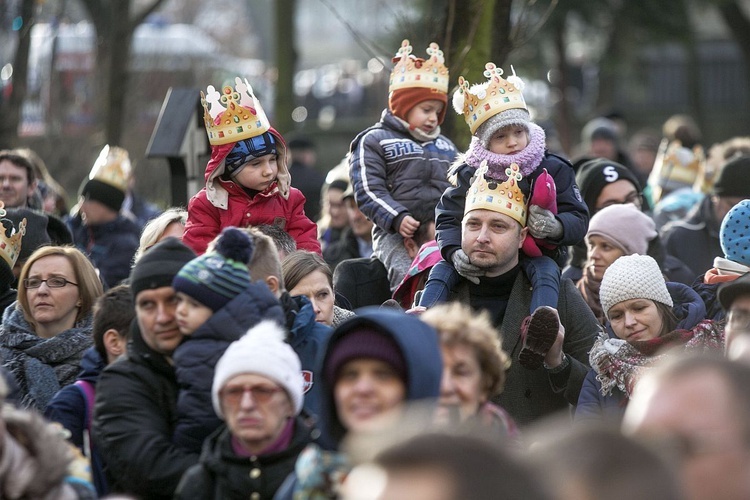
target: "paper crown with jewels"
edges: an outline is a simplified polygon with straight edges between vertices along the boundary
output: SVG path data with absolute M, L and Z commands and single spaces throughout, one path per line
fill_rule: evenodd
M 403 88 L 429 88 L 447 94 L 449 85 L 449 72 L 444 63 L 444 56 L 437 43 L 432 42 L 426 50 L 429 57 L 425 60 L 411 55 L 413 49 L 408 39 L 404 39 L 393 61 L 395 65 L 391 73 L 389 85 L 389 93 Z
M 13 227 L 13 222 L 6 218 L 7 213 L 4 207 L 4 203 L 0 200 L 0 255 L 12 270 L 21 251 L 22 239 L 26 232 L 27 219 L 23 218 L 19 224 L 17 229 Z
M 221 92 L 217 91 L 212 84 L 208 86 L 205 95 L 201 90 L 201 100 L 204 110 L 204 122 L 210 145 L 222 145 L 258 136 L 270 129 L 270 123 L 259 101 L 256 97 L 251 86 L 247 80 L 236 76 L 234 89 L 229 82 L 221 87 Z
M 487 82 L 470 86 L 463 76 L 459 76 L 458 87 L 453 96 L 452 102 L 455 112 L 463 114 L 472 134 L 476 132 L 477 128 L 489 118 L 501 112 L 511 109 L 519 109 L 528 110 L 522 92 L 525 85 L 512 68 L 513 74 L 506 79 L 502 78 L 503 70 L 495 66 L 493 62 L 488 62 L 485 66 L 484 76 L 488 78 Z
M 132 172 L 132 168 L 128 152 L 122 148 L 105 145 L 101 151 L 89 174 L 89 180 L 94 180 L 102 182 L 111 186 L 123 192 L 127 191 L 130 178 Z
M 484 160 L 476 172 L 466 197 L 465 214 L 473 210 L 483 209 L 504 214 L 519 222 L 522 226 L 526 226 L 527 208 L 526 199 L 518 184 L 523 178 L 518 165 L 514 163 L 507 167 L 505 172 L 508 178 L 503 182 L 499 183 L 493 179 L 487 179 L 485 175 L 487 171 L 487 161 Z

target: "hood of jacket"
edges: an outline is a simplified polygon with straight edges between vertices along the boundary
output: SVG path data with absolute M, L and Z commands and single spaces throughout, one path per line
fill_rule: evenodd
M 101 357 L 95 346 L 92 346 L 85 351 L 80 362 L 81 370 L 78 376 L 78 380 L 84 380 L 95 384 L 101 372 L 107 364 Z
M 228 209 L 228 197 L 230 192 L 243 192 L 242 187 L 230 180 L 224 180 L 220 178 L 225 172 L 225 159 L 236 143 L 230 143 L 211 147 L 211 157 L 207 165 L 204 176 L 205 180 L 207 198 L 211 204 L 224 210 Z M 268 131 L 277 141 L 278 157 L 277 161 L 278 171 L 276 182 L 271 184 L 263 193 L 269 193 L 277 189 L 284 199 L 288 199 L 291 182 L 291 176 L 288 166 L 288 149 L 283 138 L 272 126 Z
M 440 391 L 440 382 L 442 375 L 442 360 L 436 331 L 431 327 L 417 318 L 398 311 L 373 306 L 359 309 L 356 316 L 339 325 L 333 332 L 318 364 L 322 387 L 321 416 L 321 426 L 325 426 L 325 435 L 333 440 L 336 447 L 347 432 L 338 417 L 333 396 L 333 381 L 326 380 L 325 369 L 331 350 L 342 337 L 355 328 L 363 327 L 374 327 L 394 340 L 399 347 L 406 363 L 407 371 L 406 401 L 414 401 L 426 399 L 437 399 Z

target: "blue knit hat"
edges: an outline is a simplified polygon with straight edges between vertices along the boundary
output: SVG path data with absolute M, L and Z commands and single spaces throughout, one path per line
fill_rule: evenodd
M 213 251 L 193 259 L 183 266 L 174 278 L 172 285 L 175 291 L 183 293 L 211 309 L 215 312 L 223 307 L 241 292 L 249 287 L 251 279 L 246 263 L 251 259 L 254 248 L 254 243 L 248 234 L 243 231 L 233 227 L 228 227 L 223 230 L 216 243 Z
M 727 214 L 723 220 L 720 231 L 720 243 L 726 259 L 742 264 L 746 266 L 750 266 L 750 199 L 745 199 L 733 207 Z
M 251 159 L 271 154 L 278 154 L 274 136 L 268 132 L 264 132 L 263 134 L 236 142 L 232 149 L 225 158 L 225 170 L 231 177 L 235 177 Z

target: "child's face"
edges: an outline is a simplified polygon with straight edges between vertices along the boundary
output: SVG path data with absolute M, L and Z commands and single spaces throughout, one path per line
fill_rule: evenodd
M 512 125 L 500 129 L 495 132 L 490 139 L 488 149 L 495 154 L 503 154 L 507 155 L 517 153 L 525 149 L 529 142 L 527 129 L 519 125 Z
M 234 178 L 235 182 L 246 188 L 264 192 L 276 178 L 278 173 L 277 154 L 269 154 L 263 156 L 257 157 L 250 160 L 246 164 Z
M 176 311 L 176 316 L 179 329 L 183 335 L 190 335 L 204 323 L 213 315 L 213 310 L 202 304 L 191 297 L 181 292 L 177 292 L 177 297 L 178 303 Z
M 427 133 L 432 133 L 439 124 L 439 116 L 444 106 L 443 102 L 439 100 L 423 101 L 413 107 L 407 114 L 406 120 L 413 129 L 419 129 Z

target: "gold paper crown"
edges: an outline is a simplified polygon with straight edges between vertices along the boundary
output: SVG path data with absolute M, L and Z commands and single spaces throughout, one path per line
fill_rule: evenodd
M 408 39 L 404 39 L 394 59 L 395 65 L 392 71 L 389 86 L 389 93 L 399 89 L 410 88 L 429 88 L 447 94 L 449 85 L 449 76 L 448 69 L 444 63 L 444 56 L 437 43 L 432 42 L 426 50 L 429 58 L 425 60 L 411 55 L 412 49 Z
M 0 255 L 12 270 L 21 251 L 22 238 L 26 233 L 27 218 L 23 218 L 19 225 L 17 231 L 13 226 L 13 222 L 4 217 L 8 214 L 4 208 L 4 203 L 0 200 Z M 5 235 L 10 229 L 10 236 Z
M 648 182 L 652 189 L 652 193 L 657 201 L 667 194 L 679 188 L 690 187 L 701 189 L 706 166 L 706 158 L 702 147 L 698 144 L 691 149 L 682 146 L 681 141 L 677 140 L 670 141 L 665 138 L 660 145 Z
M 90 171 L 89 180 L 97 180 L 107 184 L 121 191 L 126 192 L 128 188 L 128 184 L 131 174 L 131 164 L 128 153 L 125 149 L 118 147 L 112 147 L 105 145 Z
M 519 222 L 522 226 L 526 226 L 527 206 L 525 196 L 517 184 L 523 177 L 517 164 L 513 163 L 504 171 L 508 177 L 506 181 L 499 183 L 493 179 L 487 180 L 485 176 L 487 169 L 487 163 L 485 159 L 478 168 L 467 195 L 464 213 L 479 209 L 484 209 L 504 214 Z
M 488 119 L 498 113 L 511 109 L 521 109 L 528 110 L 522 94 L 524 83 L 516 74 L 512 67 L 513 74 L 506 79 L 502 78 L 503 70 L 496 67 L 494 63 L 488 62 L 485 66 L 484 76 L 488 78 L 487 82 L 470 86 L 463 76 L 459 77 L 457 90 L 453 96 L 453 107 L 457 113 L 463 114 L 472 134 L 476 132 L 477 128 Z
M 225 84 L 220 94 L 212 85 L 208 86 L 205 95 L 201 90 L 201 100 L 204 110 L 204 121 L 210 145 L 222 145 L 258 136 L 270 129 L 270 124 L 266 115 L 247 80 L 236 76 L 234 90 L 230 84 Z M 217 124 L 217 117 L 221 117 Z

